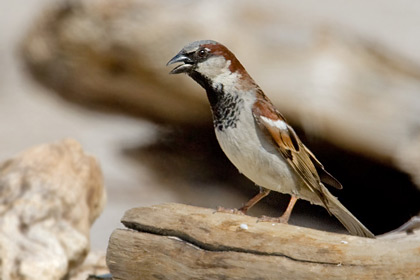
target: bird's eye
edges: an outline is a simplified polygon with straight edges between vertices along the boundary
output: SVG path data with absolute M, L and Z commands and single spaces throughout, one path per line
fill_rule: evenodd
M 198 51 L 198 56 L 200 57 L 204 57 L 207 53 L 204 49 L 202 49 Z

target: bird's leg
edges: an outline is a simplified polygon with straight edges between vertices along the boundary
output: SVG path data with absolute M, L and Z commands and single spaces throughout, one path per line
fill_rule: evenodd
M 238 214 L 246 214 L 248 210 L 256 204 L 262 199 L 267 196 L 270 192 L 271 191 L 260 186 L 260 190 L 258 194 L 253 197 L 240 208 L 238 209 L 227 209 L 222 207 L 218 207 L 217 211 L 220 212 L 224 212 Z
M 288 221 L 290 217 L 291 213 L 298 198 L 296 196 L 292 195 L 291 197 L 287 208 L 283 215 L 280 218 L 280 220 L 284 223 L 288 223 Z
M 298 198 L 296 196 L 292 195 L 291 196 L 288 206 L 286 210 L 281 217 L 275 218 L 273 217 L 263 216 L 258 219 L 258 222 L 270 222 L 283 223 L 287 224 L 290 217 L 291 213 Z
M 270 190 L 266 189 L 267 188 L 260 187 L 260 189 L 259 193 L 252 198 L 247 202 L 246 201 L 245 205 L 238 209 L 242 212 L 246 215 L 247 211 L 270 193 Z

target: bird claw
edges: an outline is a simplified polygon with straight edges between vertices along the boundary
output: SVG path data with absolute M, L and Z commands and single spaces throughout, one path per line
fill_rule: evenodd
M 226 208 L 219 206 L 216 210 L 215 212 L 219 212 L 233 214 L 245 215 L 245 214 L 242 210 L 234 208 L 233 209 L 227 208 Z
M 263 222 L 280 223 L 286 224 L 289 222 L 283 217 L 274 217 L 264 216 L 264 215 L 257 219 L 257 223 L 259 222 Z

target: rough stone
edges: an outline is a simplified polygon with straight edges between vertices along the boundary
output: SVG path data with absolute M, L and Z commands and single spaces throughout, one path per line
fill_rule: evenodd
M 106 256 L 104 251 L 91 251 L 87 256 L 82 264 L 78 267 L 70 272 L 69 279 L 72 280 L 84 280 L 91 279 L 90 276 L 95 276 L 100 275 L 109 274 L 109 270 L 106 264 Z M 92 279 L 100 279 L 98 278 L 92 277 Z
M 43 145 L 32 148 L 4 162 L 0 166 L 0 278 L 5 280 L 10 279 L 61 279 L 82 262 L 89 251 L 89 231 L 92 224 L 102 211 L 105 203 L 105 195 L 101 170 L 96 160 L 91 156 L 85 154 L 80 144 L 73 140 L 64 140 L 57 143 Z

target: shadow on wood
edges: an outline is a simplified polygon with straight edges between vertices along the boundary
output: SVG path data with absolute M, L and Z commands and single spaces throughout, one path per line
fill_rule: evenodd
M 178 204 L 165 204 L 157 206 L 136 208 L 127 211 L 121 221 L 128 229 L 116 229 L 111 236 L 107 253 L 107 262 L 114 279 L 273 279 L 418 279 L 420 275 L 420 232 L 408 235 L 404 233 L 392 234 L 382 238 L 372 239 L 326 232 L 284 224 L 258 223 L 255 217 L 214 212 L 215 210 Z

